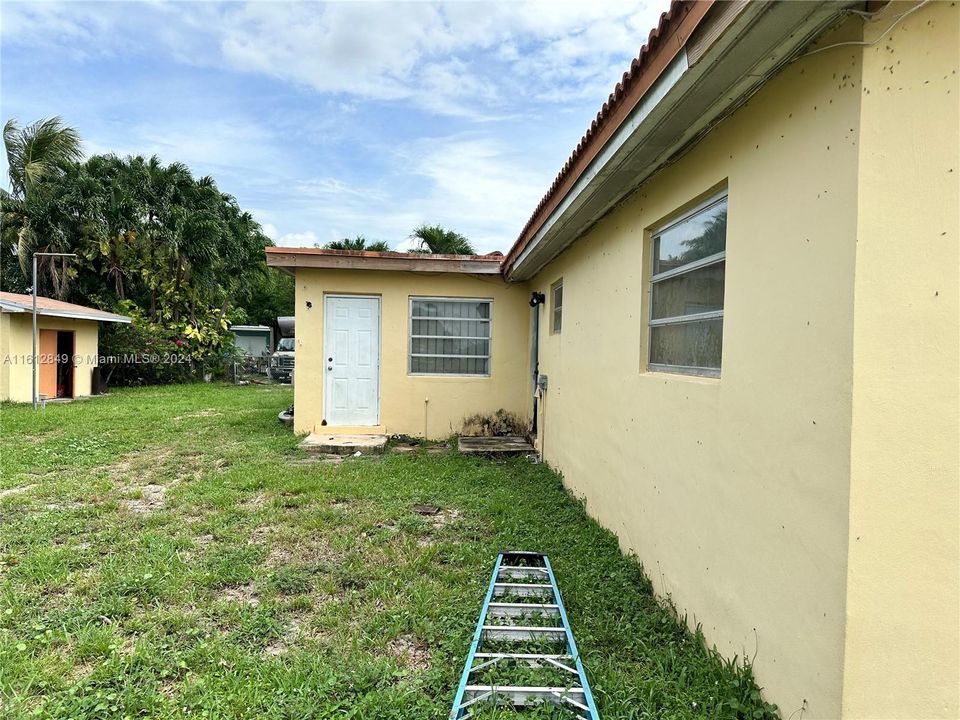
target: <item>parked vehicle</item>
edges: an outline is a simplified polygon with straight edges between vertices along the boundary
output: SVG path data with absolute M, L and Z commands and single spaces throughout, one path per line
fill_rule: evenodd
M 295 363 L 295 328 L 294 317 L 277 317 L 277 324 L 281 337 L 275 350 L 270 357 L 270 365 L 268 371 L 268 377 L 281 382 L 292 382 Z

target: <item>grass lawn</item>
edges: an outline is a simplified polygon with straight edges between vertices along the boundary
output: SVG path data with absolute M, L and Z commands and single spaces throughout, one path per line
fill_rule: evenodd
M 542 550 L 550 554 L 602 718 L 768 718 L 776 713 L 762 702 L 749 673 L 723 663 L 655 601 L 639 564 L 620 554 L 615 538 L 590 520 L 550 470 L 524 459 L 497 461 L 423 450 L 329 464 L 310 460 L 275 415 L 292 400 L 289 388 L 199 385 L 115 391 L 109 397 L 48 407 L 35 415 L 28 407 L 4 405 L 0 411 L 0 717 L 113 718 L 133 717 L 446 719 L 496 554 L 502 548 Z M 418 502 L 441 506 L 438 516 L 424 517 L 410 510 Z

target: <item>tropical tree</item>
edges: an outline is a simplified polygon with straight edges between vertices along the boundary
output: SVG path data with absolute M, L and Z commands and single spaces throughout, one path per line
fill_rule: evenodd
M 0 212 L 3 228 L 0 240 L 0 251 L 7 260 L 5 268 L 10 265 L 9 260 L 12 253 L 17 254 L 24 282 L 17 282 L 8 269 L 3 272 L 3 281 L 10 280 L 15 289 L 26 289 L 26 280 L 34 252 L 63 252 L 62 238 L 43 236 L 29 220 L 36 205 L 56 204 L 58 199 L 45 192 L 45 185 L 61 176 L 70 165 L 82 158 L 81 140 L 76 130 L 64 124 L 59 116 L 40 120 L 21 129 L 13 118 L 4 125 L 3 134 L 11 191 L 0 190 Z M 49 277 L 51 283 L 59 296 L 67 283 L 68 270 L 63 258 L 40 258 L 39 271 Z
M 3 136 L 8 165 L 8 172 L 13 196 L 21 198 L 29 191 L 51 176 L 60 173 L 65 165 L 82 159 L 81 140 L 76 130 L 64 124 L 60 116 L 40 120 L 21 129 L 16 120 L 11 119 L 4 125 Z
M 4 290 L 27 290 L 30 255 L 39 250 L 75 253 L 71 260 L 47 259 L 38 278 L 39 293 L 120 312 L 134 318 L 134 325 L 102 330 L 101 348 L 106 354 L 147 342 L 151 348 L 177 348 L 203 367 L 219 363 L 232 342 L 228 324 L 253 316 L 261 322 L 293 312 L 293 281 L 266 267 L 263 249 L 270 243 L 257 222 L 232 196 L 220 191 L 212 177 L 195 178 L 187 167 L 179 163 L 165 165 L 156 157 L 97 155 L 81 161 L 69 141 L 77 135 L 58 120 L 39 122 L 22 130 L 8 122 L 4 133 L 12 192 L 0 192 L 3 226 L 0 241 L 0 279 Z M 137 368 L 127 368 L 121 375 L 126 383 L 180 379 L 183 374 L 172 370 L 143 375 Z M 48 136 L 58 129 L 67 137 L 59 143 Z M 24 264 L 12 260 L 18 252 Z
M 460 233 L 446 229 L 439 225 L 430 225 L 422 224 L 412 231 L 410 238 L 419 244 L 409 252 L 463 255 L 475 255 L 476 251 L 468 239 Z
M 368 242 L 363 235 L 357 235 L 354 239 L 346 238 L 326 243 L 323 247 L 327 249 L 358 251 L 372 251 L 385 252 L 390 250 L 389 244 L 383 241 Z

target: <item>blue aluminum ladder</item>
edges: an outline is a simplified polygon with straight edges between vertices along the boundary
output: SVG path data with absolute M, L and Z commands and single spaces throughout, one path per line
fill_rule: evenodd
M 544 703 L 550 703 L 569 710 L 572 718 L 583 720 L 600 720 L 548 557 L 542 553 L 526 551 L 504 551 L 498 555 L 449 718 L 453 720 L 465 720 L 486 703 L 503 707 L 522 708 Z M 475 678 L 481 671 L 490 671 L 509 663 L 525 664 L 530 667 L 557 670 L 570 677 L 570 682 L 561 686 L 530 686 L 483 684 Z M 553 653 L 505 652 L 498 649 L 510 643 L 531 643 L 558 651 Z

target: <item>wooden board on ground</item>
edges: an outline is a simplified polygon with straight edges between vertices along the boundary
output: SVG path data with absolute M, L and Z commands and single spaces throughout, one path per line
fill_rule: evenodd
M 518 436 L 506 436 L 502 437 L 458 437 L 458 445 L 460 453 L 510 455 L 529 454 L 534 453 L 535 449 L 525 438 Z

